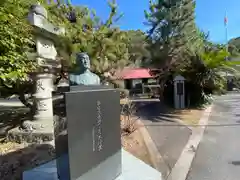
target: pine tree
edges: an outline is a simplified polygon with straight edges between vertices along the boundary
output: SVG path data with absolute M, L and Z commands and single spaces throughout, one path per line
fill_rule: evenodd
M 90 57 L 92 66 L 92 70 L 96 73 L 101 76 L 112 69 L 123 67 L 128 64 L 129 55 L 128 52 L 128 34 L 113 25 L 121 18 L 122 14 L 118 15 L 118 8 L 116 3 L 117 2 L 113 1 L 109 3 L 110 11 L 108 19 L 105 21 L 103 21 L 96 15 L 95 11 L 89 9 L 84 7 L 78 6 L 73 6 L 69 4 L 61 3 L 56 4 L 56 3 L 51 6 L 47 5 L 50 15 L 51 21 L 60 25 L 63 24 L 67 31 L 66 35 L 63 39 L 63 43 L 60 43 L 60 46 L 65 46 L 58 49 L 62 50 L 59 53 L 67 63 L 72 62 L 73 67 L 72 69 L 74 72 L 74 62 L 76 52 L 87 52 Z M 66 20 L 66 15 L 70 14 L 74 10 L 76 18 L 76 22 L 72 23 Z M 61 49 L 65 49 L 64 51 Z
M 177 66 L 181 65 L 189 54 L 189 53 L 195 51 L 191 49 L 196 39 L 197 29 L 195 23 L 195 16 L 194 12 L 195 8 L 195 2 L 192 0 L 160 0 L 156 1 L 150 1 L 150 12 L 145 12 L 148 23 L 151 27 L 148 33 L 150 39 L 152 43 L 151 47 L 152 55 L 153 60 L 158 67 L 164 69 L 164 73 L 166 74 L 166 71 L 169 71 Z
M 127 31 L 127 32 L 129 39 L 128 47 L 129 53 L 129 59 L 133 66 L 138 67 L 144 67 L 149 65 L 150 59 L 150 53 L 148 49 L 150 47 L 148 47 L 149 45 L 146 33 L 140 30 L 129 30 L 131 31 Z

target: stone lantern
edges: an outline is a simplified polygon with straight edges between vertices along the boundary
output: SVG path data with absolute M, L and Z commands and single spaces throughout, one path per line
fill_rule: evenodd
M 53 123 L 54 125 L 53 116 L 53 105 L 52 92 L 54 89 L 53 83 L 54 77 L 53 73 L 56 68 L 61 68 L 60 64 L 57 60 L 57 52 L 54 44 L 59 40 L 58 35 L 64 34 L 65 32 L 64 28 L 60 28 L 48 22 L 47 17 L 47 12 L 45 8 L 39 4 L 31 5 L 28 16 L 28 20 L 32 26 L 35 38 L 36 51 L 34 59 L 39 67 L 36 72 L 32 73 L 32 78 L 34 82 L 35 86 L 35 91 L 33 95 L 34 99 L 33 104 L 35 112 L 34 113 L 33 119 L 23 122 L 20 128 L 14 129 L 8 132 L 8 138 L 10 140 L 21 139 L 21 141 L 34 142 L 39 140 L 48 141 L 53 140 Z M 30 132 L 31 136 L 28 136 Z

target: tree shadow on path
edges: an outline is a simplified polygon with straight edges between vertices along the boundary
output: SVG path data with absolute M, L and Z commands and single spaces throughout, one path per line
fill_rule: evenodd
M 6 137 L 5 136 L 6 134 L 8 130 L 9 130 L 20 125 L 24 120 L 29 120 L 31 117 L 29 111 L 29 109 L 25 107 L 7 106 L 0 106 L 0 138 Z
M 172 108 L 167 106 L 160 102 L 138 102 L 140 103 L 136 103 L 136 109 L 137 107 L 136 115 L 140 117 L 142 118 L 140 119 L 146 119 L 153 122 L 163 122 L 167 123 L 167 122 L 171 123 L 172 122 L 176 122 L 173 120 L 179 118 L 179 115 L 177 115 L 175 110 Z
M 186 144 L 191 134 L 191 130 L 187 127 L 179 123 L 179 113 L 176 113 L 175 109 L 167 107 L 167 106 L 159 102 L 147 102 L 149 103 L 143 102 L 145 103 L 139 103 L 135 106 L 137 106 L 137 110 L 136 115 L 140 117 L 157 148 L 163 159 L 168 168 L 161 170 L 163 177 L 167 177 L 168 174 L 174 166 L 182 152 L 182 151 Z

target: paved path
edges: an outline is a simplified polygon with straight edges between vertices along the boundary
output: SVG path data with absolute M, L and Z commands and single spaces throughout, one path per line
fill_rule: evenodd
M 158 166 L 165 167 L 161 171 L 164 177 L 169 173 L 171 169 L 175 164 L 182 152 L 182 151 L 186 144 L 191 134 L 191 130 L 185 126 L 180 124 L 173 119 L 177 119 L 172 112 L 171 112 L 159 102 L 143 102 L 138 109 L 138 114 L 141 118 L 141 122 L 142 121 L 146 127 L 159 152 L 164 160 L 165 166 L 162 164 Z
M 197 151 L 190 170 L 188 175 L 187 180 L 240 180 L 240 94 L 230 94 L 216 98 L 213 109 L 212 113 L 209 118 L 209 126 L 206 128 L 205 133 Z
M 8 99 L 0 98 L 0 107 L 18 107 L 25 106 L 17 99 L 19 98 L 14 98 Z

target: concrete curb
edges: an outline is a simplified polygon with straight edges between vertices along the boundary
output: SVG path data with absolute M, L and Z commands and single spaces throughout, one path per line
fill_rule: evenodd
M 140 133 L 141 134 L 147 149 L 148 153 L 150 157 L 150 160 L 155 169 L 159 171 L 160 172 L 166 168 L 167 167 L 163 165 L 166 164 L 163 159 L 156 146 L 154 142 L 148 132 L 145 126 L 141 121 L 142 120 L 138 119 L 135 122 L 135 123 L 137 126 Z
M 196 153 L 196 151 L 201 140 L 204 134 L 205 128 L 206 130 L 206 125 L 208 124 L 208 120 L 212 110 L 213 106 L 214 105 L 211 105 L 205 109 L 197 127 L 193 128 L 193 130 L 192 134 L 189 139 L 187 144 L 184 148 L 180 157 L 173 168 L 171 172 L 167 178 L 167 180 L 186 180 L 188 173 L 190 169 L 191 165 Z

